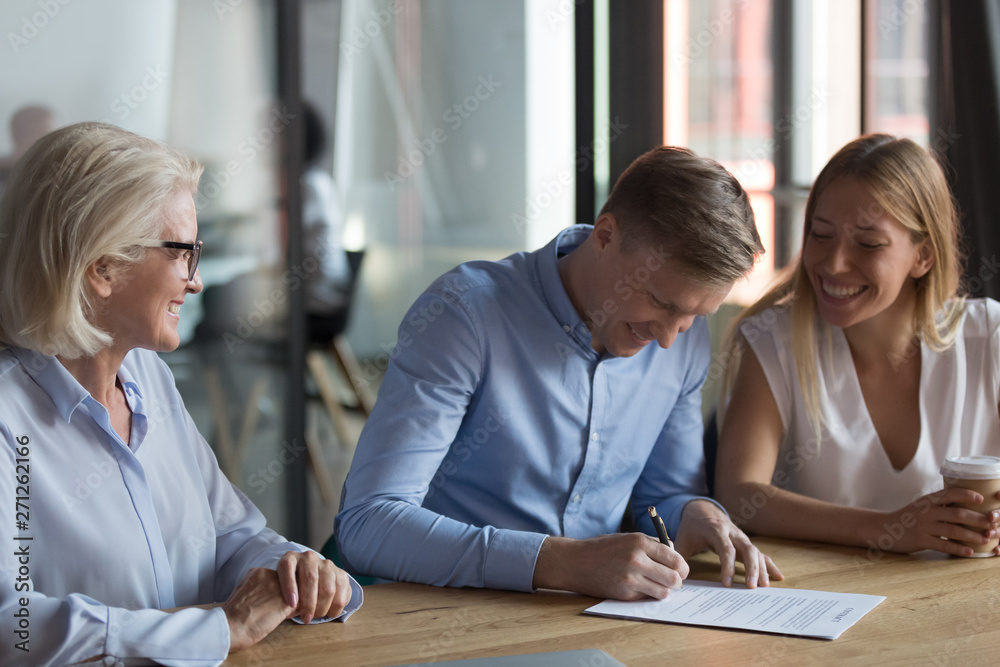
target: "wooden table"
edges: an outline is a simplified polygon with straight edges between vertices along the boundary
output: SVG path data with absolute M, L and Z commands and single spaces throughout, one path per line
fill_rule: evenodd
M 389 584 L 365 587 L 365 606 L 347 622 L 308 627 L 285 623 L 259 645 L 233 655 L 225 665 L 394 665 L 598 647 L 628 666 L 677 664 L 730 665 L 892 664 L 983 665 L 1000 663 L 1000 559 L 962 559 L 933 554 L 906 556 L 861 549 L 761 538 L 754 541 L 779 564 L 787 580 L 776 585 L 797 588 L 882 595 L 888 598 L 835 641 L 831 641 L 686 626 L 620 620 L 583 615 L 582 611 L 599 600 L 574 594 L 554 592 L 520 593 L 474 589 L 448 589 L 412 584 Z M 718 580 L 717 561 L 711 553 L 693 559 L 691 579 Z

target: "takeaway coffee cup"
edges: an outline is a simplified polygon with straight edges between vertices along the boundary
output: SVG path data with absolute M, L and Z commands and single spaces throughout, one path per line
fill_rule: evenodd
M 954 504 L 979 512 L 986 513 L 1000 508 L 1000 501 L 995 497 L 1000 488 L 1000 457 L 988 456 L 948 457 L 940 470 L 944 480 L 945 487 L 958 487 L 970 489 L 983 495 L 984 502 L 978 505 Z M 995 538 L 986 544 L 960 542 L 973 549 L 973 557 L 979 558 L 990 557 L 1000 541 L 1000 538 Z

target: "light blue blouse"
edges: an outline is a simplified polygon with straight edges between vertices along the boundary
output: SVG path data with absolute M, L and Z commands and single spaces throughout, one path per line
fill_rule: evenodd
M 251 501 L 227 480 L 184 406 L 168 367 L 152 351 L 132 350 L 117 375 L 133 414 L 130 447 L 114 432 L 107 412 L 55 358 L 18 348 L 0 349 L 0 618 L 0 664 L 67 664 L 106 654 L 105 664 L 149 664 L 143 658 L 167 665 L 206 666 L 222 663 L 229 649 L 229 627 L 223 609 L 187 609 L 169 615 L 163 609 L 225 601 L 250 567 L 274 567 L 285 552 L 308 550 L 275 534 Z M 347 619 L 362 603 L 361 588 L 353 582 L 352 602 L 339 619 Z

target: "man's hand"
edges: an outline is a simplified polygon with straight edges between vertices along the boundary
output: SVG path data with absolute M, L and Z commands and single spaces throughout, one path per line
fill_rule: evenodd
M 285 603 L 282 597 L 277 573 L 273 570 L 265 568 L 254 568 L 248 572 L 240 584 L 222 606 L 226 614 L 230 631 L 230 653 L 253 645 L 265 637 L 283 621 L 295 615 L 295 608 Z
M 783 580 L 783 576 L 770 558 L 758 550 L 742 530 L 735 526 L 727 515 L 713 503 L 703 500 L 694 500 L 686 504 L 682 512 L 680 526 L 675 541 L 675 547 L 684 558 L 688 558 L 708 548 L 719 555 L 724 586 L 731 586 L 737 558 L 744 563 L 746 587 L 751 588 L 758 586 L 769 586 L 770 579 Z
M 675 551 L 642 533 L 622 533 L 581 540 L 550 536 L 544 540 L 536 561 L 533 584 L 537 588 L 547 588 L 577 592 L 595 597 L 622 600 L 636 600 L 648 597 L 659 599 L 667 598 L 670 589 L 680 587 L 689 570 L 686 561 Z
M 323 559 L 313 551 L 303 552 L 289 551 L 283 555 L 277 566 L 277 573 L 282 595 L 287 605 L 293 608 L 302 622 L 308 624 L 315 618 L 339 616 L 351 600 L 352 592 L 349 575 L 329 561 Z

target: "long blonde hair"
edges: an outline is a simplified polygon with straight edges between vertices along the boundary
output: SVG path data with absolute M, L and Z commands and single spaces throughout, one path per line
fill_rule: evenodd
M 804 248 L 810 234 L 812 219 L 819 197 L 832 182 L 842 177 L 850 177 L 864 186 L 883 210 L 868 212 L 875 216 L 887 215 L 897 220 L 910 231 L 914 244 L 928 238 L 934 259 L 930 270 L 916 281 L 916 304 L 913 315 L 913 328 L 921 340 L 936 351 L 947 350 L 954 342 L 966 301 L 959 291 L 963 262 L 960 250 L 957 209 L 941 167 L 929 153 L 911 140 L 884 134 L 870 134 L 855 139 L 839 150 L 821 171 L 810 192 L 806 207 L 802 243 Z M 800 255 L 778 274 L 775 284 L 759 301 L 742 312 L 735 322 L 728 344 L 728 364 L 723 383 L 726 396 L 731 391 L 745 344 L 738 327 L 746 319 L 777 306 L 790 307 L 792 350 L 809 418 L 818 436 L 824 423 L 820 406 L 816 359 L 817 325 L 828 328 L 817 316 L 815 295 L 812 284 L 802 264 Z

